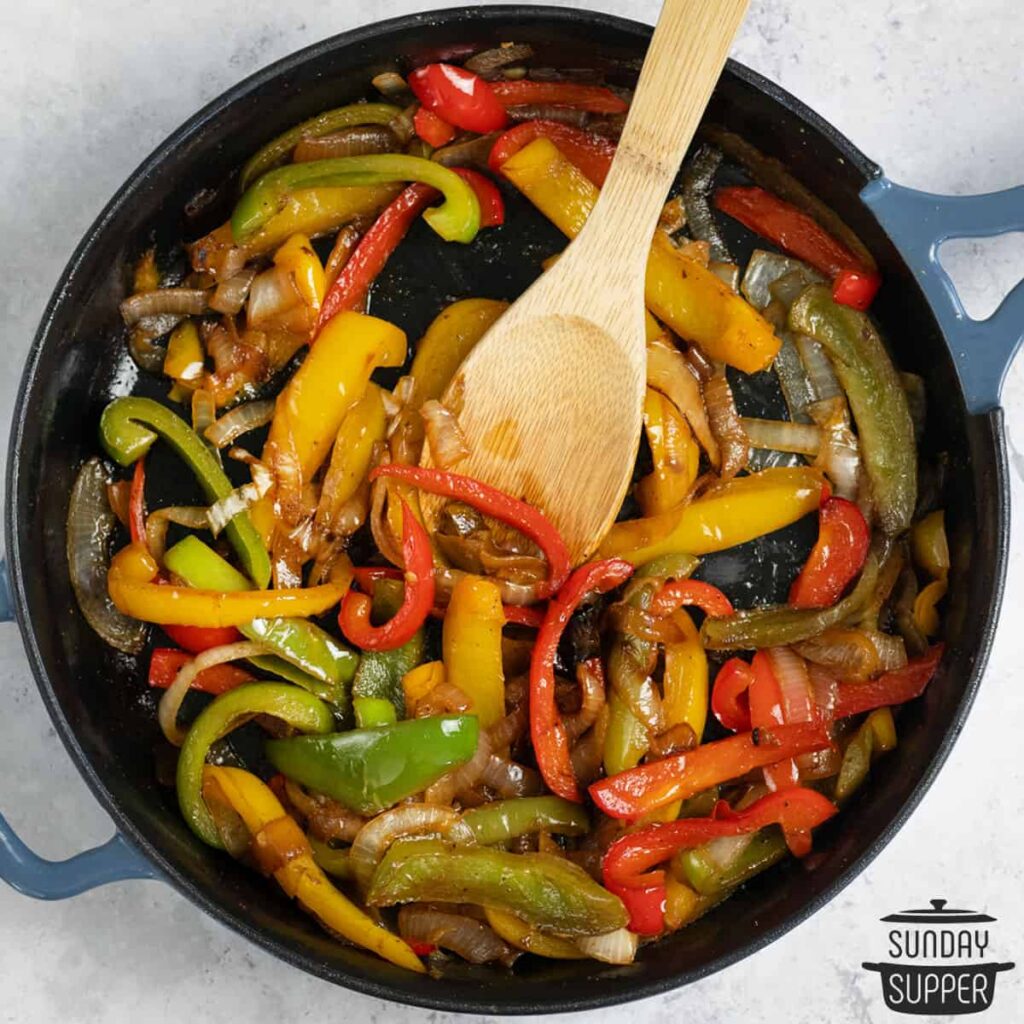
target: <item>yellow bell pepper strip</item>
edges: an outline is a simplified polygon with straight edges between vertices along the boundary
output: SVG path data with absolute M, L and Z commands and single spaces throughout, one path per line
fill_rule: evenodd
M 708 357 L 750 373 L 768 368 L 781 344 L 771 327 L 755 309 L 734 293 L 712 272 L 676 249 L 663 231 L 655 234 L 647 269 L 645 296 L 650 310 L 680 336 L 699 345 Z M 566 159 L 549 139 L 540 137 L 516 153 L 501 166 L 502 173 L 567 236 L 573 239 L 579 232 L 597 201 L 598 189 L 576 166 Z
M 600 557 L 620 557 L 635 564 L 641 564 L 669 553 L 706 554 L 727 549 L 789 525 L 818 508 L 823 482 L 822 472 L 812 467 L 773 467 L 747 476 L 737 477 L 684 506 L 653 517 L 616 523 L 605 537 L 599 550 Z
M 205 761 L 211 746 L 230 732 L 257 715 L 264 714 L 279 718 L 293 728 L 310 733 L 325 733 L 334 727 L 334 718 L 327 705 L 311 694 L 284 683 L 252 683 L 241 686 L 218 697 L 205 708 L 189 729 L 179 754 L 176 776 L 178 802 L 185 820 L 198 837 L 213 847 L 222 848 L 222 843 L 213 816 L 202 798 L 202 780 Z
M 249 185 L 267 171 L 285 162 L 298 144 L 306 139 L 318 138 L 352 127 L 369 124 L 386 126 L 403 112 L 399 107 L 384 103 L 356 103 L 325 111 L 293 127 L 260 148 L 244 165 L 240 178 L 240 190 L 244 191 Z
M 162 372 L 184 387 L 194 388 L 204 373 L 205 363 L 205 354 L 195 322 L 190 319 L 184 321 L 173 330 L 169 339 Z
M 789 329 L 817 340 L 829 355 L 837 376 L 846 394 L 856 423 L 863 464 L 871 489 L 874 515 L 883 532 L 895 537 L 909 528 L 917 499 L 917 459 L 913 425 L 901 380 L 874 325 L 865 313 L 835 303 L 827 285 L 811 285 L 803 291 L 789 311 Z
M 315 311 L 319 311 L 326 289 L 324 269 L 307 236 L 301 233 L 295 233 L 275 252 L 273 259 L 274 265 L 291 273 L 295 286 L 304 303 Z
M 880 754 L 895 748 L 897 741 L 894 719 L 890 707 L 882 707 L 871 712 L 857 730 L 845 748 L 832 799 L 839 803 L 844 802 L 866 781 L 872 761 Z
M 438 685 L 445 680 L 444 664 L 440 661 L 431 661 L 419 665 L 405 673 L 402 679 L 402 686 L 407 713 L 412 713 L 418 703 L 423 699 Z
M 208 765 L 203 773 L 231 808 L 241 817 L 252 837 L 257 859 L 290 897 L 295 899 L 329 930 L 399 966 L 417 973 L 425 973 L 425 967 L 407 943 L 370 918 L 333 886 L 316 862 L 309 842 L 286 812 L 269 787 L 249 772 L 237 768 Z
M 101 416 L 100 425 L 101 441 L 108 454 L 122 466 L 129 466 L 144 455 L 159 436 L 171 446 L 193 472 L 210 503 L 226 498 L 234 488 L 211 449 L 181 418 L 154 400 L 141 397 L 122 397 L 108 403 Z M 268 554 L 247 513 L 243 511 L 232 519 L 225 528 L 225 532 L 248 575 L 258 587 L 265 587 L 270 579 L 270 563 Z M 213 622 L 184 620 L 184 624 L 212 626 Z M 178 622 L 183 620 L 169 619 L 163 621 Z
M 586 957 L 575 944 L 568 940 L 541 932 L 515 915 L 493 907 L 484 907 L 487 922 L 497 935 L 513 947 L 550 959 L 585 959 Z
M 941 509 L 930 513 L 914 525 L 911 531 L 911 547 L 915 562 L 934 579 L 939 580 L 947 578 L 950 566 L 950 554 L 944 522 L 944 513 Z
M 673 403 L 658 391 L 648 387 L 645 398 L 643 416 L 645 429 L 654 467 L 652 472 L 637 483 L 636 495 L 645 516 L 653 516 L 679 506 L 686 498 L 697 476 L 700 456 L 700 451 L 684 418 Z
M 376 870 L 366 899 L 370 906 L 386 906 L 410 902 L 470 902 L 510 912 L 543 932 L 569 937 L 605 934 L 625 925 L 628 917 L 620 900 L 599 885 L 583 869 L 562 857 L 541 853 L 515 854 L 489 847 L 455 846 L 432 840 L 404 840 L 393 844 Z
M 473 188 L 453 171 L 432 160 L 405 154 L 371 154 L 362 156 L 342 157 L 295 164 L 265 173 L 248 188 L 237 204 L 231 218 L 232 232 L 237 243 L 244 244 L 287 204 L 290 195 L 302 189 L 328 186 L 370 186 L 387 184 L 398 181 L 419 182 L 440 190 L 444 200 L 442 205 L 426 210 L 423 218 L 444 240 L 467 243 L 473 240 L 480 227 L 480 206 Z
M 877 581 L 879 565 L 877 554 L 873 550 L 868 556 L 857 584 L 847 596 L 828 608 L 794 608 L 789 605 L 770 606 L 739 611 L 730 616 L 705 619 L 701 629 L 701 636 L 707 650 L 757 649 L 794 644 L 818 635 L 857 614 L 870 599 Z
M 605 772 L 611 775 L 636 766 L 648 750 L 649 740 L 646 729 L 633 713 L 628 704 L 616 691 L 612 690 L 607 697 L 609 715 L 605 738 L 603 757 Z
M 343 595 L 343 588 L 331 582 L 311 588 L 224 592 L 155 583 L 160 570 L 159 563 L 140 545 L 128 545 L 113 557 L 108 574 L 108 590 L 112 601 L 121 612 L 141 621 L 175 625 L 201 625 L 207 627 L 242 626 L 257 618 L 291 616 L 300 618 L 322 614 L 338 603 Z
M 684 722 L 691 727 L 698 744 L 701 740 L 706 722 L 708 706 L 708 666 L 707 659 L 698 631 L 691 617 L 681 609 L 672 614 L 672 621 L 683 635 L 683 640 L 677 643 L 666 644 L 664 654 L 665 661 L 663 680 L 663 711 L 667 728 Z
M 400 366 L 406 359 L 406 340 L 404 332 L 383 320 L 353 312 L 344 312 L 333 318 L 324 329 L 304 362 L 278 397 L 268 439 L 263 452 L 263 461 L 272 465 L 275 452 L 290 452 L 297 459 L 302 481 L 309 481 L 323 463 L 348 412 L 365 394 L 372 371 L 379 366 Z M 274 525 L 274 494 L 273 490 L 251 509 L 252 520 L 264 538 L 269 537 Z
M 453 590 L 443 624 L 443 660 L 446 679 L 466 695 L 483 728 L 490 728 L 505 715 L 505 690 L 501 652 L 501 633 L 504 622 L 500 588 L 487 578 L 466 575 L 460 578 Z
M 664 925 L 667 931 L 675 931 L 696 920 L 713 905 L 712 901 L 703 897 L 688 885 L 678 881 L 671 873 L 665 876 L 665 890 Z
M 939 632 L 940 620 L 936 605 L 946 594 L 948 587 L 946 579 L 936 579 L 921 589 L 914 600 L 913 611 L 914 622 L 924 636 L 933 636 Z

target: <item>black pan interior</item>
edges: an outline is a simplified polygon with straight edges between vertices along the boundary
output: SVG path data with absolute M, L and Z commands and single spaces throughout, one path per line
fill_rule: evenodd
M 524 959 L 513 973 L 453 964 L 439 981 L 412 976 L 363 952 L 334 943 L 266 881 L 195 840 L 178 813 L 172 791 L 157 783 L 155 766 L 161 741 L 139 663 L 109 651 L 92 633 L 76 609 L 64 561 L 64 528 L 69 490 L 80 463 L 97 451 L 96 428 L 103 404 L 137 385 L 116 314 L 133 258 L 154 241 L 164 251 L 210 227 L 229 210 L 237 168 L 261 143 L 302 118 L 366 95 L 368 79 L 383 69 L 468 53 L 508 39 L 533 43 L 543 64 L 603 68 L 614 82 L 632 82 L 651 31 L 645 26 L 600 15 L 557 9 L 489 7 L 406 18 L 326 41 L 261 72 L 197 115 L 147 161 L 105 210 L 73 258 L 44 318 L 24 377 L 9 455 L 7 529 L 21 623 L 40 688 L 65 743 L 114 819 L 192 899 L 231 926 L 308 971 L 370 994 L 449 1010 L 518 1013 L 581 1009 L 650 995 L 714 971 L 776 937 L 826 901 L 881 848 L 916 802 L 960 728 L 988 649 L 1004 571 L 1007 513 L 1001 427 L 997 416 L 968 418 L 945 345 L 913 277 L 857 195 L 878 168 L 794 99 L 738 64 L 728 66 L 706 115 L 781 160 L 859 233 L 879 260 L 886 282 L 875 310 L 901 367 L 924 375 L 932 398 L 925 450 L 949 452 L 952 470 L 948 519 L 955 556 L 947 625 L 948 658 L 926 697 L 900 714 L 900 747 L 880 764 L 864 794 L 816 838 L 816 854 L 804 864 L 787 863 L 755 881 L 697 924 L 644 951 L 629 967 Z M 466 247 L 442 247 L 422 225 L 415 228 L 379 282 L 371 310 L 403 326 L 412 343 L 446 302 L 471 295 L 514 299 L 537 273 L 540 259 L 564 246 L 563 238 L 508 189 L 509 223 Z M 813 534 L 812 522 L 708 561 L 704 573 L 728 586 L 741 605 L 780 599 Z M 773 377 L 764 373 L 742 388 L 743 412 L 779 415 L 782 409 Z M 151 502 L 188 496 L 188 480 L 169 458 L 149 475 L 171 481 Z M 184 216 L 185 205 L 200 193 L 212 198 L 195 217 Z M 140 380 L 138 390 L 158 396 L 163 386 Z M 745 257 L 752 240 L 737 233 L 732 238 Z

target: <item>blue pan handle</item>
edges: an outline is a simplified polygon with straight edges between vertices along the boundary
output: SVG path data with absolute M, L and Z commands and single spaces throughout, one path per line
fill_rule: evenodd
M 21 893 L 39 899 L 63 899 L 108 883 L 131 879 L 160 877 L 154 866 L 121 835 L 116 834 L 104 844 L 76 855 L 64 861 L 49 861 L 33 853 L 19 838 L 4 817 L 0 813 L 0 878 Z M 6 561 L 0 557 L 0 622 L 13 621 L 14 616 Z
M 978 321 L 968 316 L 946 271 L 938 260 L 938 248 L 948 238 L 987 237 L 1024 229 L 1024 186 L 978 196 L 943 196 L 912 190 L 879 176 L 862 190 L 861 196 L 913 269 L 950 347 L 970 414 L 984 414 L 998 407 L 1003 380 L 1024 336 L 1024 280 L 1018 283 L 988 320 Z

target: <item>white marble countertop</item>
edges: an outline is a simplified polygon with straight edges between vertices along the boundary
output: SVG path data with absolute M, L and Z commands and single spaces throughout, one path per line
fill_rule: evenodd
M 223 89 L 276 58 L 338 31 L 397 14 L 443 6 L 444 0 L 342 0 L 313 6 L 270 0 L 181 0 L 173 4 L 136 0 L 37 0 L 4 6 L 0 21 L 0 187 L 2 218 L 0 428 L 5 432 L 25 353 L 47 297 L 74 243 L 122 180 L 165 135 Z M 1024 775 L 1015 758 L 1024 724 L 1018 627 L 1024 608 L 1024 527 L 1016 521 L 1002 624 L 975 709 L 944 771 L 906 827 L 868 870 L 814 918 L 742 964 L 680 991 L 629 1007 L 585 1015 L 588 1024 L 631 1018 L 644 1024 L 724 1022 L 750 1018 L 770 1024 L 850 1024 L 897 1019 L 882 1006 L 877 978 L 860 970 L 861 960 L 882 958 L 878 916 L 938 895 L 997 915 L 995 959 L 1024 961 L 1024 881 L 1019 848 Z M 733 54 L 786 87 L 842 130 L 902 183 L 939 192 L 982 192 L 1021 183 L 1024 163 L 1022 51 L 1024 26 L 1015 0 L 864 0 L 852 5 L 800 0 L 755 0 Z M 347 1020 L 429 1024 L 456 1019 L 346 993 L 285 966 L 203 915 L 166 885 L 149 882 L 119 884 L 61 903 L 35 903 L 0 885 L 0 1020 L 20 1024 L 87 1022 L 265 1021 L 334 1019 L 340 1006 Z M 0 627 L 0 809 L 41 854 L 59 858 L 106 839 L 111 828 L 58 742 L 32 684 L 15 626 Z M 986 314 L 1024 271 L 1024 236 L 1015 235 L 981 251 L 975 243 L 961 244 L 953 265 L 973 310 Z M 1004 388 L 1015 512 L 1024 502 L 1024 361 L 1018 361 Z M 1024 1019 L 1024 964 L 1000 978 L 995 1005 L 983 1020 L 1005 1022 Z M 599 9 L 652 22 L 657 0 L 564 0 L 569 6 Z

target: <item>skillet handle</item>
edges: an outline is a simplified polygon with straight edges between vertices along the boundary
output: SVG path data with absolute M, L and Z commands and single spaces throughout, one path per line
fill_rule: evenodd
M 100 846 L 83 852 L 63 861 L 49 861 L 33 853 L 20 839 L 1 813 L 0 815 L 0 878 L 22 894 L 39 899 L 63 899 L 111 882 L 131 879 L 160 877 L 153 865 L 121 835 L 117 834 Z M 14 619 L 6 559 L 0 558 L 0 622 L 8 622 Z
M 860 195 L 906 259 L 928 299 L 951 352 L 970 414 L 984 414 L 998 407 L 1003 380 L 1024 336 L 1024 281 L 1019 282 L 987 320 L 977 321 L 967 315 L 951 280 L 937 257 L 940 245 L 950 238 L 987 237 L 1024 229 L 1024 186 L 977 196 L 943 196 L 912 190 L 880 177 L 867 184 Z

